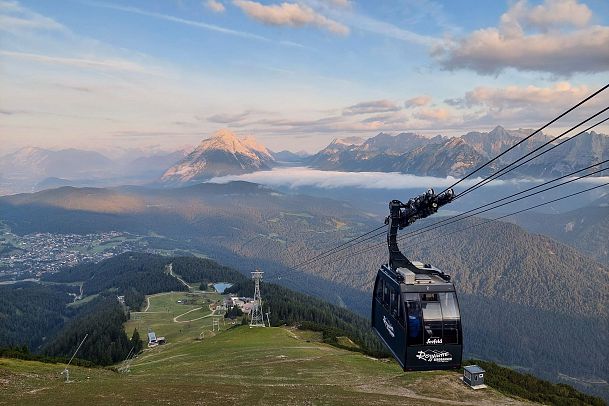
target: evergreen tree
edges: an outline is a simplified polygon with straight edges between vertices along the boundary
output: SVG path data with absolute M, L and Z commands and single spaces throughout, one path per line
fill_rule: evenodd
M 135 328 L 131 340 L 131 344 L 134 349 L 134 353 L 136 354 L 142 351 L 143 345 L 138 331 L 137 328 Z

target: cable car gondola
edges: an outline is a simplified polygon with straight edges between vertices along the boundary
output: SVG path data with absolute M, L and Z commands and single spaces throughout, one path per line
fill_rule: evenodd
M 421 370 L 460 369 L 462 354 L 462 332 L 459 308 L 456 291 L 449 275 L 431 265 L 410 261 L 400 252 L 397 242 L 397 232 L 417 220 L 435 213 L 441 206 L 450 202 L 455 197 L 452 188 L 436 196 L 431 189 L 427 193 L 410 200 L 405 204 L 397 200 L 389 202 L 390 215 L 386 220 L 388 227 L 387 239 L 389 251 L 389 263 L 381 266 L 377 274 L 373 293 L 371 322 L 373 329 L 400 365 L 404 371 Z

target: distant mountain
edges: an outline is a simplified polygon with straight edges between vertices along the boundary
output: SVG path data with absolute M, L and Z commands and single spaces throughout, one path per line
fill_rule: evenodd
M 57 151 L 34 147 L 27 147 L 10 154 L 0 157 L 0 194 L 6 194 L 41 190 L 59 186 L 98 187 L 105 187 L 126 184 L 142 184 L 155 181 L 171 166 L 175 164 L 186 156 L 187 152 L 183 150 L 163 153 L 159 152 L 146 156 L 144 151 L 130 151 L 115 159 L 111 159 L 98 152 L 76 149 L 66 149 Z
M 229 130 L 223 129 L 215 133 L 213 137 L 206 139 L 182 160 L 167 170 L 161 177 L 162 182 L 168 184 L 183 184 L 203 181 L 217 176 L 234 175 L 269 169 L 276 162 L 270 151 L 251 137 L 239 138 Z
M 4 177 L 9 178 L 42 179 L 50 177 L 62 178 L 89 177 L 94 176 L 106 170 L 111 166 L 111 160 L 98 152 L 75 149 L 65 149 L 56 151 L 34 147 L 26 147 L 0 158 L 0 172 Z
M 369 139 L 353 142 L 348 139 L 335 139 L 325 148 L 308 159 L 307 163 L 313 167 L 326 170 L 400 172 L 423 176 L 462 176 L 511 147 L 533 132 L 533 130 L 507 130 L 499 125 L 490 132 L 470 132 L 460 137 L 448 138 L 439 135 L 431 138 L 411 133 L 403 133 L 393 136 L 383 133 Z M 583 134 L 548 153 L 515 170 L 510 176 L 541 177 L 561 175 L 574 171 L 609 158 L 609 136 L 591 132 Z M 543 133 L 539 133 L 506 154 L 496 162 L 480 171 L 480 175 L 486 175 L 542 145 L 548 138 Z
M 272 152 L 274 159 L 279 162 L 289 162 L 291 163 L 302 162 L 311 155 L 305 152 L 294 152 L 286 150 L 283 150 L 278 152 Z
M 358 137 L 339 138 L 335 139 L 325 148 L 318 153 L 309 158 L 308 163 L 317 168 L 327 170 L 372 171 L 380 171 L 384 172 L 401 171 L 400 167 L 403 163 L 398 158 L 403 155 L 427 145 L 438 145 L 449 140 L 440 136 L 435 137 L 430 139 L 413 133 L 401 133 L 394 136 L 384 133 L 379 134 L 366 140 Z
M 180 150 L 168 153 L 159 153 L 148 156 L 139 157 L 125 164 L 125 172 L 133 176 L 146 176 L 156 180 L 170 167 L 178 163 L 188 155 L 188 151 L 184 150 Z

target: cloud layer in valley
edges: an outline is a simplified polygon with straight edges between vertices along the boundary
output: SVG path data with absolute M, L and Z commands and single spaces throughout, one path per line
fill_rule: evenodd
M 270 171 L 263 171 L 240 175 L 219 177 L 212 179 L 209 183 L 225 183 L 237 180 L 242 180 L 274 187 L 289 187 L 294 188 L 312 186 L 323 188 L 335 188 L 350 187 L 374 189 L 393 189 L 418 188 L 425 190 L 430 187 L 446 187 L 451 185 L 457 180 L 453 177 L 441 178 L 395 173 L 325 171 L 302 167 L 275 168 Z M 470 186 L 481 179 L 469 179 L 462 182 L 462 186 Z M 496 181 L 491 184 L 499 185 L 506 183 L 503 181 Z

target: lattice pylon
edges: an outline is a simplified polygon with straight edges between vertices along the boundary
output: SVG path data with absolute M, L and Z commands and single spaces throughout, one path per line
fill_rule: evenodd
M 250 327 L 265 327 L 263 312 L 262 307 L 262 301 L 260 287 L 260 282 L 262 278 L 264 272 L 257 270 L 252 273 L 252 278 L 255 284 L 254 299 L 253 305 L 251 313 Z

